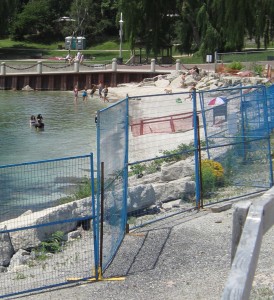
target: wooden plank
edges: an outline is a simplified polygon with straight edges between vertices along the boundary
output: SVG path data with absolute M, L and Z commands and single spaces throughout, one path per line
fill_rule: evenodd
M 238 247 L 236 240 L 240 231 L 240 228 L 235 228 L 236 232 L 234 234 L 234 247 L 237 247 L 236 255 L 233 261 L 230 273 L 222 296 L 222 300 L 248 300 L 249 298 L 259 256 L 261 244 L 263 236 L 274 224 L 274 188 L 272 188 L 250 206 L 249 211 L 244 226 Z M 248 205 L 247 203 L 245 208 L 244 205 L 239 209 L 238 216 L 236 216 L 235 226 L 240 227 L 243 220 L 239 222 L 240 214 L 243 219 Z
M 263 215 L 263 209 L 261 206 L 255 208 L 251 205 L 246 221 L 234 260 L 233 261 L 230 273 L 222 296 L 222 300 L 248 300 L 249 298 L 253 280 L 258 260 L 261 243 L 263 235 L 263 228 L 261 220 Z
M 243 201 L 245 202 L 240 202 L 235 205 L 233 215 L 233 222 L 232 235 L 231 254 L 231 262 L 232 264 L 241 236 L 242 232 L 246 219 L 251 203 L 251 201 Z
M 264 207 L 264 214 L 263 223 L 264 235 L 274 224 L 274 188 L 273 188 L 263 195 L 261 205 L 265 206 Z

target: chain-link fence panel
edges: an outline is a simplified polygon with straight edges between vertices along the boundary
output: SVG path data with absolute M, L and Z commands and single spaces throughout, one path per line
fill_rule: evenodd
M 98 140 L 97 147 L 97 167 L 98 173 L 97 177 L 99 189 L 98 190 L 98 207 L 102 208 L 98 212 L 101 220 L 100 224 L 101 264 L 103 272 L 113 258 L 125 234 L 126 210 L 126 202 L 127 172 L 126 168 L 127 160 L 127 145 L 128 141 L 127 134 L 127 119 L 128 101 L 124 100 L 98 112 L 97 125 L 97 136 Z
M 95 271 L 98 266 L 98 250 L 97 243 L 94 239 L 95 221 L 94 185 L 93 170 L 93 155 L 74 157 L 4 166 L 0 166 L 1 193 L 0 198 L 0 236 L 1 244 L 0 251 L 1 285 L 1 297 L 36 291 L 55 286 L 68 284 L 72 282 L 95 276 Z

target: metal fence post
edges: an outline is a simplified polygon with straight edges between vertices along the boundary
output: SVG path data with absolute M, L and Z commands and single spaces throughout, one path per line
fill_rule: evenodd
M 194 149 L 195 165 L 195 171 L 196 191 L 196 208 L 200 208 L 201 200 L 201 194 L 200 196 L 201 190 L 201 183 L 200 172 L 199 153 L 199 144 L 198 146 L 199 140 L 198 132 L 197 115 L 197 96 L 196 89 L 194 88 L 192 93 L 193 105 L 193 117 L 194 137 L 194 145 L 195 151 Z

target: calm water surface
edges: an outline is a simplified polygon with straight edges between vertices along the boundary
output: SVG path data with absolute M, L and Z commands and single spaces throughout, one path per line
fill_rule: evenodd
M 75 104 L 72 92 L 44 92 L 0 91 L 0 165 L 10 164 L 79 155 L 95 152 L 96 148 L 96 127 L 94 121 L 95 112 L 105 106 L 97 97 L 88 98 L 87 104 L 83 102 L 81 96 Z M 37 116 L 39 113 L 43 115 L 45 126 L 44 131 L 39 131 L 29 125 L 30 116 L 33 114 Z
M 96 111 L 106 106 L 97 97 L 89 98 L 85 103 L 80 96 L 76 104 L 72 92 L 42 92 L 0 91 L 0 166 L 74 156 L 86 155 L 93 152 L 96 157 L 96 125 L 94 121 Z M 65 169 L 57 169 L 58 173 L 56 176 L 56 169 L 45 171 L 41 174 L 37 174 L 34 166 L 32 174 L 30 169 L 8 167 L 10 168 L 1 168 L 0 181 L 0 221 L 17 216 L 29 209 L 38 210 L 54 205 L 54 201 L 68 195 L 70 185 L 75 186 L 75 180 L 88 172 L 86 168 L 81 169 L 82 175 L 71 172 L 68 179 L 60 181 L 59 176 L 66 177 Z M 37 130 L 29 124 L 31 114 L 35 115 L 42 114 L 45 127 L 43 131 Z

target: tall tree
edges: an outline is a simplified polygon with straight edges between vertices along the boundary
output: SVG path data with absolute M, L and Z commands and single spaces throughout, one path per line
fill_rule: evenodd
M 20 0 L 3 0 L 1 1 L 0 10 L 0 35 L 7 35 L 9 32 L 9 28 L 13 17 L 15 12 L 16 12 L 17 8 L 20 4 Z
M 174 31 L 172 27 L 175 21 L 172 17 L 176 11 L 176 0 L 121 0 L 120 3 L 120 8 L 124 16 L 126 37 L 129 39 L 131 49 L 133 49 L 137 41 L 141 41 L 144 45 L 148 53 L 152 51 L 156 57 L 158 55 L 162 47 L 171 43 Z

